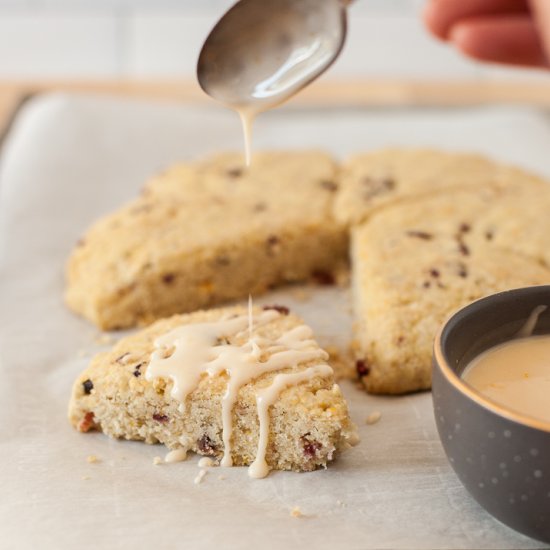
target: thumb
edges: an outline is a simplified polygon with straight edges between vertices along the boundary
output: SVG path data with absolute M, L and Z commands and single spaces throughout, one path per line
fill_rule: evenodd
M 550 1 L 546 0 L 528 0 L 533 14 L 534 23 L 538 32 L 543 49 L 546 55 L 547 61 L 550 61 Z

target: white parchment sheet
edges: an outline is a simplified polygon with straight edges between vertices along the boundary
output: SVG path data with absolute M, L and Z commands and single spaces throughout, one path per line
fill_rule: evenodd
M 101 434 L 78 434 L 66 421 L 66 405 L 72 381 L 89 360 L 81 353 L 97 351 L 95 328 L 68 312 L 62 304 L 63 265 L 73 245 L 91 221 L 134 196 L 147 177 L 178 160 L 229 147 L 241 148 L 241 136 L 237 117 L 221 109 L 134 102 L 95 97 L 52 95 L 31 101 L 20 114 L 4 147 L 0 169 L 0 514 L 0 549 L 184 548 L 189 549 L 238 548 L 370 549 L 375 548 L 542 548 L 540 544 L 519 535 L 495 521 L 472 501 L 449 467 L 436 434 L 429 393 L 393 398 L 370 397 L 348 383 L 342 384 L 363 441 L 326 470 L 305 474 L 274 472 L 263 480 L 249 480 L 246 469 L 212 469 L 199 486 L 192 483 L 198 472 L 196 456 L 180 464 L 153 466 L 153 457 L 164 454 L 163 447 L 110 440 Z M 514 108 L 455 110 L 321 110 L 300 111 L 289 108 L 261 117 L 256 127 L 256 147 L 324 147 L 339 155 L 386 145 L 427 145 L 477 151 L 550 174 L 550 126 L 542 113 Z M 321 344 L 344 343 L 350 338 L 348 293 L 335 289 L 318 289 L 307 302 L 294 301 L 287 289 L 258 300 L 289 304 L 314 327 Z M 369 427 L 364 420 L 373 410 L 383 413 L 380 422 Z M 289 511 L 298 505 L 305 517 L 294 518 Z M 98 455 L 99 463 L 87 463 L 87 455 Z

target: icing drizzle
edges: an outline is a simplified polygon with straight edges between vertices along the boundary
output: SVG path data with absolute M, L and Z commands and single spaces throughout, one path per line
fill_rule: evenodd
M 288 368 L 295 368 L 301 363 L 315 360 L 324 362 L 329 355 L 315 343 L 311 329 L 305 325 L 299 325 L 273 340 L 254 335 L 253 328 L 264 326 L 278 318 L 281 314 L 274 310 L 268 310 L 254 316 L 250 307 L 248 314 L 214 322 L 183 325 L 157 338 L 146 374 L 146 379 L 151 381 L 157 378 L 166 378 L 172 380 L 171 396 L 180 403 L 180 411 L 184 411 L 186 398 L 198 385 L 203 376 L 214 377 L 225 373 L 228 377 L 227 387 L 222 399 L 222 434 L 224 446 L 224 453 L 221 466 L 232 466 L 231 443 L 233 428 L 233 410 L 240 388 L 267 373 Z M 258 391 L 256 398 L 260 433 L 256 458 L 249 469 L 250 476 L 258 478 L 265 477 L 269 471 L 265 458 L 268 444 L 269 426 L 269 410 L 284 389 L 318 377 L 325 377 L 332 374 L 331 366 L 320 364 L 295 373 L 282 373 L 275 376 L 270 385 Z M 238 338 L 249 336 L 243 345 L 230 344 L 228 338 Z

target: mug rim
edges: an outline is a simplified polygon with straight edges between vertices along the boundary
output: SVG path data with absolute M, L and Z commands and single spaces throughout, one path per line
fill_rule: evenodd
M 434 356 L 435 368 L 439 368 L 441 374 L 456 390 L 485 409 L 499 416 L 525 426 L 544 432 L 550 433 L 550 422 L 539 420 L 530 416 L 520 413 L 501 405 L 477 391 L 460 377 L 451 366 L 443 350 L 442 339 L 449 325 L 458 315 L 473 309 L 481 303 L 490 302 L 499 296 L 508 295 L 535 288 L 545 288 L 550 292 L 550 285 L 535 285 L 505 291 L 489 295 L 476 300 L 454 311 L 439 328 L 434 341 Z

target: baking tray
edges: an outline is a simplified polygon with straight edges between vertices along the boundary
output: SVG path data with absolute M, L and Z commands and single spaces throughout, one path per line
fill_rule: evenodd
M 350 549 L 389 548 L 543 548 L 541 544 L 523 537 L 494 520 L 470 498 L 446 462 L 436 431 L 429 392 L 394 398 L 368 396 L 351 382 L 342 382 L 362 442 L 325 470 L 309 473 L 273 472 L 264 480 L 249 479 L 245 468 L 212 469 L 201 484 L 195 485 L 197 456 L 179 464 L 154 466 L 153 459 L 165 449 L 133 442 L 113 441 L 100 434 L 75 433 L 66 420 L 66 407 L 72 381 L 105 341 L 90 324 L 67 311 L 62 302 L 64 263 L 77 239 L 92 221 L 136 195 L 147 178 L 173 163 L 223 149 L 241 149 L 241 136 L 237 116 L 217 107 L 131 101 L 116 98 L 53 94 L 30 99 L 16 118 L 4 145 L 0 167 L 0 447 L 4 460 L 0 475 L 0 539 L 2 548 L 179 548 L 346 548 Z M 386 146 L 430 146 L 478 152 L 550 175 L 550 129 L 545 112 L 517 107 L 437 109 L 298 109 L 290 107 L 260 117 L 256 126 L 256 148 L 324 148 L 343 158 L 351 153 Z M 311 323 L 322 345 L 348 345 L 351 325 L 349 296 L 346 288 L 290 288 L 257 298 L 259 303 L 285 303 Z M 364 421 L 373 410 L 383 413 L 379 423 L 369 426 Z M 304 517 L 292 517 L 290 511 L 298 505 Z M 100 457 L 96 464 L 86 462 L 89 455 Z

